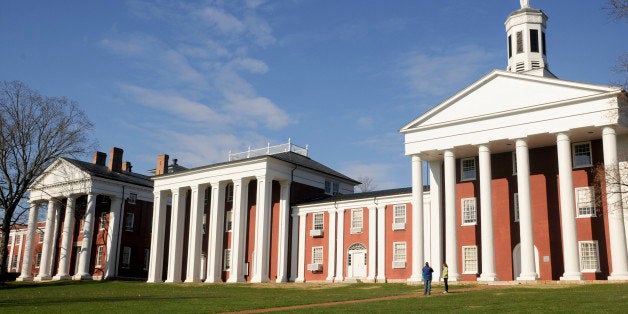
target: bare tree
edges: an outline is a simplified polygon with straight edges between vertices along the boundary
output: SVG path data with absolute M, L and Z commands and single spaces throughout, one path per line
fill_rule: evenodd
M 612 20 L 621 22 L 627 20 L 628 20 L 628 0 L 608 0 L 604 7 L 604 9 Z M 619 78 L 610 83 L 621 87 L 625 90 L 628 89 L 628 54 L 624 52 L 624 54 L 618 57 L 617 62 L 611 71 L 616 75 L 620 77 Z
M 628 0 L 608 0 L 604 8 L 607 12 L 610 17 L 614 20 L 621 20 L 628 17 Z
M 8 236 L 12 225 L 24 216 L 26 195 L 30 185 L 56 158 L 63 156 L 77 156 L 85 153 L 95 145 L 90 136 L 93 126 L 77 103 L 64 98 L 46 97 L 19 81 L 8 82 L 2 81 L 0 85 L 0 217 L 2 224 L 0 231 L 0 283 L 4 282 L 7 268 L 8 246 Z
M 367 176 L 361 176 L 357 178 L 357 180 L 362 183 L 355 188 L 357 188 L 359 192 L 369 192 L 375 190 L 377 187 L 376 183 L 375 185 L 372 178 Z

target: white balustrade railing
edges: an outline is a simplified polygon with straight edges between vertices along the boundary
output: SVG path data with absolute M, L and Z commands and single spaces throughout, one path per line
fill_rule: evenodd
M 291 143 L 290 138 L 287 143 L 271 146 L 270 143 L 265 148 L 253 149 L 249 148 L 248 150 L 243 152 L 233 153 L 229 152 L 229 161 L 239 160 L 249 158 L 266 155 L 271 155 L 284 152 L 292 152 L 308 157 L 308 144 L 304 147 L 299 146 Z

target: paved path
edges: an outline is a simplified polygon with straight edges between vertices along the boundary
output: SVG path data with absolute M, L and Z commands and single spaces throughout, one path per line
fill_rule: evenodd
M 448 295 L 439 291 L 433 295 L 427 296 L 422 295 L 420 292 L 408 294 L 391 296 L 375 298 L 354 300 L 339 301 L 320 303 L 299 305 L 280 307 L 260 309 L 232 312 L 226 312 L 229 313 L 263 313 L 279 311 L 294 310 L 311 308 L 316 307 L 323 307 L 359 303 L 372 302 L 390 300 L 419 297 L 435 297 Z M 457 289 L 449 294 L 454 294 L 469 291 L 487 289 L 495 286 L 480 285 L 475 287 Z

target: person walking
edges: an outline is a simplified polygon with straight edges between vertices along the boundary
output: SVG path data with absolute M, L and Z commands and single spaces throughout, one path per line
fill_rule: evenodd
M 422 274 L 424 282 L 424 291 L 423 295 L 431 295 L 431 285 L 433 269 L 430 267 L 428 262 L 426 262 L 425 265 L 422 270 Z
M 446 262 L 444 262 L 442 266 L 442 278 L 444 282 L 445 289 L 444 294 L 448 293 L 448 266 Z

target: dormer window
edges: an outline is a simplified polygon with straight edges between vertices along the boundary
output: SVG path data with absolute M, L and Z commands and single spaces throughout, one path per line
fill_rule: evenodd
M 533 52 L 539 52 L 539 45 L 538 30 L 534 29 L 530 29 L 530 51 Z

